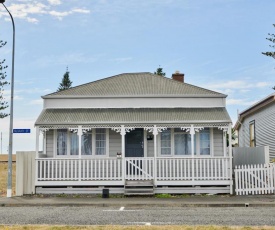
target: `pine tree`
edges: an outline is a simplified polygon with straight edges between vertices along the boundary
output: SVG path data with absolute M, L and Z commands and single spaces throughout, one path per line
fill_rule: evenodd
M 164 76 L 167 74 L 163 72 L 163 67 L 162 69 L 159 65 L 159 68 L 157 68 L 156 72 L 153 73 L 160 76 Z
M 275 59 L 275 52 L 273 51 L 269 51 L 267 52 L 262 52 L 262 54 L 273 58 Z M 267 38 L 266 39 L 274 44 L 275 44 L 275 34 L 269 33 L 267 34 L 271 37 Z M 275 49 L 275 45 L 268 45 L 272 48 Z M 274 90 L 275 90 L 275 86 L 271 88 L 273 89 Z M 275 24 L 273 24 L 273 25 L 275 29 Z
M 63 76 L 63 77 L 58 89 L 57 90 L 57 91 L 61 91 L 71 88 L 72 82 L 70 79 L 69 75 L 68 66 L 67 69 L 64 75 Z
M 6 80 L 6 75 L 7 77 L 5 70 L 8 66 L 5 65 L 5 59 L 1 60 L 0 61 L 0 119 L 3 118 L 7 117 L 9 114 L 2 112 L 4 110 L 8 107 L 8 103 L 4 100 L 3 94 L 4 90 L 4 86 L 9 84 Z M 1 40 L 0 41 L 0 48 L 2 48 L 7 43 Z

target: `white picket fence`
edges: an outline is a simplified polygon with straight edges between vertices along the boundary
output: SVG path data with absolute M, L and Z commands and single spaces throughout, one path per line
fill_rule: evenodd
M 275 191 L 275 164 L 263 164 L 259 165 L 248 165 L 236 166 L 234 172 L 235 170 L 235 189 L 236 195 L 244 195 L 267 194 L 273 194 Z

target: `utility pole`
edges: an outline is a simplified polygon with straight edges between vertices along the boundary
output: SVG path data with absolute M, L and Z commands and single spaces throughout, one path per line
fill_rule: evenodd
M 14 68 L 15 48 L 15 25 L 14 20 L 12 15 L 5 5 L 5 3 L 4 5 L 5 0 L 0 0 L 0 1 L 8 13 L 10 17 L 12 22 L 13 32 L 13 39 L 12 58 L 12 63 L 11 90 L 10 110 L 10 117 L 9 136 L 9 144 L 8 163 L 8 171 L 7 190 L 7 197 L 11 197 L 12 195 L 12 160 L 13 140 L 13 112 L 14 92 Z

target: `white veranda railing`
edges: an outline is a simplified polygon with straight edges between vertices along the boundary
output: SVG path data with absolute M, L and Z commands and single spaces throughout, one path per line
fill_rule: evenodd
M 42 158 L 36 159 L 37 169 L 37 181 L 96 181 L 109 180 L 113 181 L 122 180 L 124 174 L 124 179 L 131 180 L 151 180 L 153 179 L 161 181 L 167 180 L 171 181 L 176 180 L 185 180 L 183 181 L 200 180 L 210 181 L 217 180 L 230 180 L 230 157 L 216 157 L 212 158 L 208 157 L 202 158 L 192 158 L 188 157 L 176 158 L 166 158 L 162 157 L 158 158 L 149 157 L 141 158 L 127 158 L 124 159 L 112 158 L 92 158 L 88 159 L 68 158 Z

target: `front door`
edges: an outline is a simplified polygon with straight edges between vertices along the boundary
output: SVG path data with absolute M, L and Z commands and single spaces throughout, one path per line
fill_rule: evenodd
M 128 133 L 126 133 L 125 140 L 125 157 L 142 157 L 144 156 L 143 141 L 144 141 L 143 134 L 143 129 L 136 129 L 132 131 L 131 131 Z
M 129 179 L 136 178 L 142 176 L 142 157 L 144 156 L 143 141 L 143 129 L 136 129 L 126 134 L 125 139 L 125 147 L 126 167 L 126 178 Z M 139 159 L 130 159 L 132 158 L 141 158 Z

